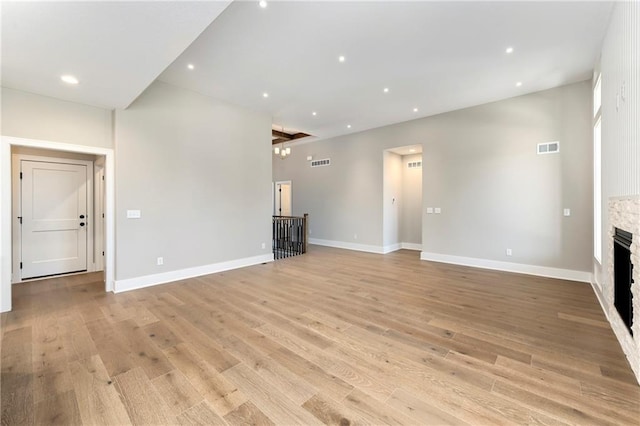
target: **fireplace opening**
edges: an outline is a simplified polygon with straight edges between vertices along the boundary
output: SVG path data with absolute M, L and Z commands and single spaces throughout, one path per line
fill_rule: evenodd
M 633 320 L 632 298 L 631 289 L 633 281 L 633 265 L 631 261 L 631 253 L 630 249 L 633 237 L 631 233 L 617 228 L 615 228 L 614 238 L 614 304 L 620 316 L 631 334 L 633 335 L 631 327 Z

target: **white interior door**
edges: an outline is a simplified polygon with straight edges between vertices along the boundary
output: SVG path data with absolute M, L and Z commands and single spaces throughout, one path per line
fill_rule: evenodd
M 276 210 L 275 214 L 279 216 L 291 216 L 291 182 L 276 182 Z
M 22 264 L 21 277 L 23 279 L 87 270 L 87 230 L 88 226 L 87 193 L 87 165 L 22 160 L 20 165 L 21 177 L 21 260 Z

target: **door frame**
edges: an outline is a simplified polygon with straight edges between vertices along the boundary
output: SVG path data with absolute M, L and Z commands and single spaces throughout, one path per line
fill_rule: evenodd
M 63 157 L 64 153 L 57 152 L 61 157 L 50 157 L 21 154 L 12 154 L 12 219 L 23 216 L 21 213 L 22 199 L 21 182 L 19 178 L 19 174 L 21 170 L 21 161 L 28 161 L 80 165 L 87 166 L 87 178 L 86 182 L 87 196 L 87 216 L 91 219 L 87 221 L 87 247 L 86 251 L 87 267 L 87 272 L 95 272 L 94 224 L 97 220 L 94 216 L 94 199 L 95 195 L 94 190 L 94 161 L 78 160 Z M 22 244 L 22 229 L 18 220 L 13 220 L 13 226 L 12 245 L 13 249 L 12 276 L 12 285 L 23 282 L 20 267 Z
M 11 201 L 12 197 L 11 166 L 11 149 L 12 145 L 36 148 L 96 155 L 105 157 L 105 291 L 109 292 L 113 291 L 115 271 L 115 154 L 113 149 L 80 145 L 51 141 L 21 138 L 1 135 L 0 140 L 0 293 L 0 312 L 10 311 L 12 306 L 12 296 L 11 274 L 13 256 L 11 246 L 12 212 Z
M 273 188 L 273 215 L 275 216 L 279 216 L 280 214 L 276 210 L 276 203 L 281 200 L 279 199 L 277 192 L 279 183 L 280 184 L 288 184 L 290 188 L 290 205 L 291 215 L 292 213 L 292 183 L 291 179 L 286 181 L 276 181 Z

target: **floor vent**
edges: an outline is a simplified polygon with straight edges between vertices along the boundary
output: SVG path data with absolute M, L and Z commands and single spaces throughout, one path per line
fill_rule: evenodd
M 559 151 L 559 141 L 555 141 L 551 142 L 541 143 L 537 145 L 537 153 L 540 154 L 545 154 L 558 153 Z
M 329 166 L 331 163 L 330 159 L 322 159 L 320 160 L 315 160 L 311 161 L 311 167 L 318 167 L 325 166 Z
M 407 163 L 409 169 L 410 168 L 420 168 L 422 166 L 422 162 L 421 161 L 417 161 L 415 162 L 411 162 Z

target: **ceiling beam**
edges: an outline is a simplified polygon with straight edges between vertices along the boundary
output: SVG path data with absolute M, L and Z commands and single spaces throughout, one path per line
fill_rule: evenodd
M 272 129 L 272 136 L 276 138 L 271 140 L 273 145 L 302 138 L 310 136 L 311 135 L 301 132 L 293 134 L 288 133 Z

